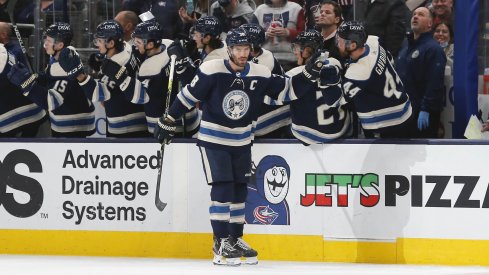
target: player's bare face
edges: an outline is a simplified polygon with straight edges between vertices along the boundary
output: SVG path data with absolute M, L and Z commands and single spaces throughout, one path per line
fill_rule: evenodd
M 138 50 L 140 54 L 144 55 L 145 53 L 145 45 L 144 40 L 140 38 L 134 37 L 133 40 L 133 45 L 135 45 Z
M 415 34 L 419 34 L 427 32 L 431 30 L 432 26 L 432 19 L 430 16 L 430 12 L 427 8 L 421 7 L 415 10 L 411 19 L 411 27 L 413 31 Z
M 337 35 L 335 39 L 336 40 L 336 44 L 339 51 L 341 57 L 347 57 L 349 56 L 349 52 L 346 49 L 346 43 L 345 39 L 342 38 Z
M 107 50 L 105 46 L 106 42 L 106 40 L 101 38 L 95 38 L 93 41 L 94 44 L 98 49 L 101 54 L 106 54 L 107 52 Z
M 320 12 L 319 16 L 315 17 L 316 24 L 321 27 L 328 27 L 336 24 L 339 22 L 340 18 L 335 16 L 334 10 L 334 6 L 330 4 L 323 4 L 320 9 Z
M 434 37 L 440 44 L 443 43 L 449 43 L 451 38 L 450 36 L 450 32 L 448 26 L 443 23 L 439 25 L 438 25 L 434 31 Z
M 54 47 L 56 43 L 54 38 L 48 36 L 44 38 L 44 41 L 43 46 L 45 50 L 48 55 L 52 55 L 55 54 Z
M 232 59 L 233 63 L 239 67 L 244 67 L 246 64 L 248 60 L 250 53 L 251 47 L 248 45 L 235 45 L 237 46 L 230 47 L 230 51 L 233 58 Z
M 203 43 L 204 36 L 199 32 L 198 31 L 194 31 L 192 35 L 192 38 L 195 42 L 198 49 L 203 49 L 205 45 Z

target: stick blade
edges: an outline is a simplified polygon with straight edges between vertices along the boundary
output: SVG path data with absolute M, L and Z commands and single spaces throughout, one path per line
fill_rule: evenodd
M 165 208 L 167 205 L 167 203 L 160 201 L 162 200 L 157 200 L 156 202 L 155 200 L 155 205 L 160 212 L 162 212 Z

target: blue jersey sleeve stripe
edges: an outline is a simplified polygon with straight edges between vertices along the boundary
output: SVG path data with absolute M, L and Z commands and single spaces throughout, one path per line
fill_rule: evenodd
M 251 130 L 248 130 L 242 133 L 232 133 L 221 131 L 215 129 L 205 128 L 205 127 L 201 125 L 199 132 L 203 134 L 220 138 L 235 140 L 240 140 L 248 138 L 251 136 Z
M 385 114 L 383 115 L 379 115 L 372 117 L 366 118 L 368 117 L 362 117 L 359 113 L 359 117 L 362 123 L 370 124 L 371 123 L 376 123 L 384 121 L 386 121 L 402 117 L 411 107 L 411 106 L 409 102 L 405 103 L 402 109 L 402 110 Z

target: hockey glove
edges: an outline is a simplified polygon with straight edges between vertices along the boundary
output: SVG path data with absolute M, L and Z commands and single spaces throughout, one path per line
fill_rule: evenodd
M 125 80 L 128 76 L 128 73 L 126 67 L 122 66 L 121 66 L 117 63 L 109 59 L 106 59 L 102 61 L 101 68 L 102 74 L 106 75 L 110 80 L 115 82 L 116 86 L 119 87 Z
M 154 132 L 154 136 L 161 144 L 165 143 L 166 145 L 170 144 L 176 130 L 175 122 L 173 121 L 168 117 L 162 117 L 160 119 L 159 117 L 157 128 L 156 126 Z
M 311 81 L 316 81 L 319 76 L 320 76 L 320 72 L 323 65 L 323 63 L 320 59 L 319 61 L 318 58 L 321 54 L 322 53 L 317 52 L 309 59 L 303 69 L 302 73 L 305 77 Z
M 38 76 L 37 74 L 32 74 L 29 70 L 24 64 L 20 63 L 15 63 L 10 70 L 7 75 L 8 80 L 13 84 L 18 87 L 22 89 L 23 92 L 30 92 L 35 83 Z
M 427 129 L 429 125 L 429 118 L 430 114 L 428 112 L 424 111 L 420 111 L 418 118 L 417 125 L 419 130 L 421 131 Z
M 70 47 L 66 47 L 61 50 L 59 57 L 59 63 L 62 68 L 67 74 L 70 79 L 74 79 L 81 73 L 83 73 L 83 66 L 81 62 L 80 58 L 78 54 L 74 49 Z
M 324 61 L 324 65 L 320 71 L 319 82 L 319 87 L 322 88 L 326 88 L 330 86 L 335 86 L 340 83 L 341 79 L 340 64 L 339 62 L 335 60 L 336 62 L 328 60 Z
M 89 66 L 93 71 L 98 72 L 99 72 L 102 64 L 102 62 L 105 58 L 105 55 L 104 55 L 100 53 L 93 53 L 89 56 L 88 63 Z
M 192 61 L 185 52 L 184 48 L 183 48 L 178 40 L 177 40 L 168 46 L 167 51 L 168 56 L 176 55 L 175 70 L 176 74 L 180 74 L 185 71 L 185 69 L 189 67 L 193 67 L 193 63 Z

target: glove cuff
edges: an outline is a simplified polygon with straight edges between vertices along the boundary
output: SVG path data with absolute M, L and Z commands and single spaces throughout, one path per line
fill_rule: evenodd
M 316 82 L 316 78 L 306 70 L 305 66 L 302 71 L 302 74 L 309 80 L 313 82 Z
M 21 88 L 25 90 L 29 88 L 34 83 L 38 77 L 38 75 L 36 74 L 32 74 L 30 77 L 21 84 Z

